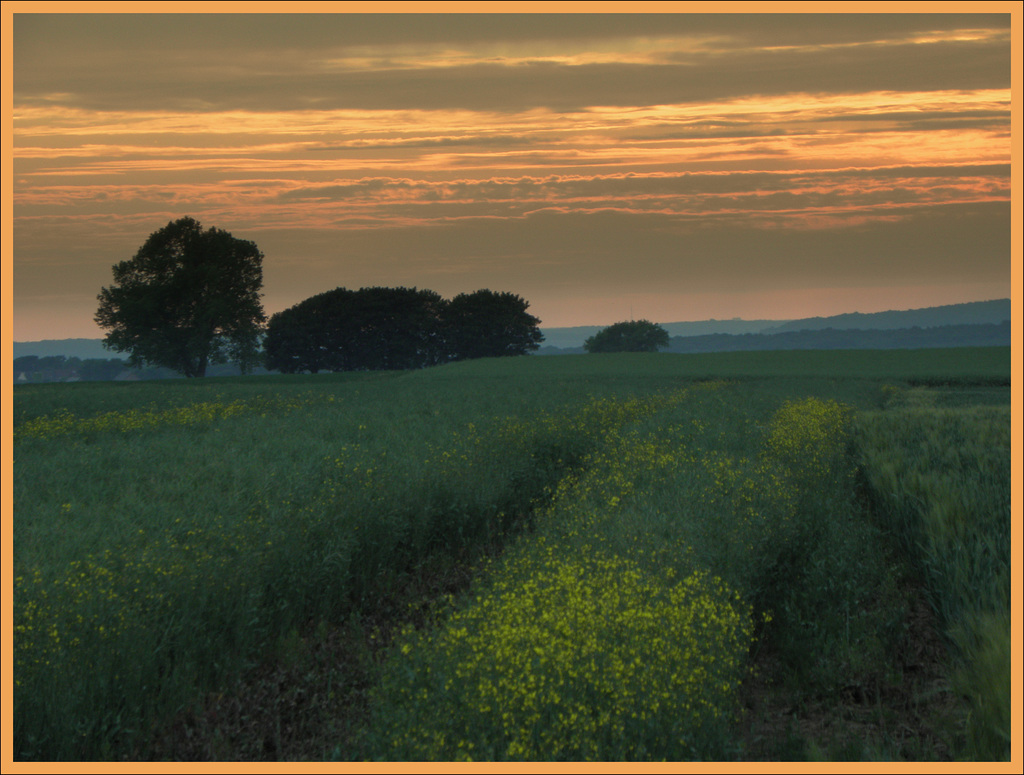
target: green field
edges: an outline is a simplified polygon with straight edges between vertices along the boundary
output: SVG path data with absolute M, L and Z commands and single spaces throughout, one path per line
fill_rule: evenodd
M 14 392 L 14 759 L 57 760 L 133 758 L 479 760 L 1007 759 L 1009 755 L 1010 357 L 1008 347 L 945 350 L 557 356 L 468 361 L 421 371 L 17 386 Z

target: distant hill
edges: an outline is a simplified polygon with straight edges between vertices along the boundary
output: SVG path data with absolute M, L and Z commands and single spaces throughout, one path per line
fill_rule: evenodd
M 1011 299 L 1002 299 L 899 311 L 890 311 L 875 313 L 860 313 L 856 312 L 827 317 L 818 317 L 795 320 L 762 329 L 759 333 L 769 334 L 790 331 L 833 329 L 858 329 L 863 330 L 921 328 L 958 325 L 998 324 L 1011 319 Z
M 692 337 L 674 337 L 665 351 L 676 353 L 697 353 L 762 350 L 839 349 L 909 349 L 975 346 L 1011 346 L 1010 321 L 997 324 L 956 325 L 925 328 L 917 327 L 897 329 L 838 329 L 830 328 L 814 330 L 786 331 L 781 333 L 732 335 L 722 334 Z
M 28 356 L 46 357 L 55 356 L 75 357 L 82 359 L 100 359 L 123 358 L 127 356 L 116 352 L 105 349 L 102 344 L 103 339 L 66 339 L 62 340 L 47 340 L 13 343 L 13 358 Z
M 834 316 L 784 320 L 745 320 L 741 319 L 659 323 L 673 337 L 720 337 L 706 340 L 705 345 L 718 340 L 726 349 L 736 349 L 737 342 L 730 343 L 729 337 L 760 334 L 778 334 L 790 332 L 826 330 L 890 330 L 992 324 L 999 324 L 1010 319 L 1011 303 L 1009 299 L 1003 299 L 907 310 L 872 313 L 853 312 Z M 582 347 L 585 340 L 607 326 L 582 326 L 577 327 L 541 329 L 546 337 L 538 354 L 563 354 L 583 352 Z

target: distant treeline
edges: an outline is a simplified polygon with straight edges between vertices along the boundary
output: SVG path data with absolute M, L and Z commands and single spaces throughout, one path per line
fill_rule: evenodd
M 60 355 L 40 357 L 30 355 L 13 359 L 14 382 L 44 382 L 90 380 L 116 380 L 127 368 L 125 362 L 120 359 L 82 359 Z
M 677 353 L 698 353 L 755 350 L 819 349 L 904 349 L 973 346 L 1010 346 L 1010 320 L 998 324 L 976 324 L 939 326 L 931 328 L 917 327 L 885 330 L 837 329 L 832 328 L 786 332 L 774 334 L 716 334 L 688 337 L 672 337 L 666 351 Z
M 14 383 L 18 384 L 33 383 L 90 381 L 132 381 L 176 378 L 182 376 L 171 369 L 159 367 L 132 367 L 123 359 L 85 359 L 60 355 L 44 356 L 27 355 L 15 358 L 13 364 Z M 236 364 L 221 364 L 210 367 L 209 376 L 236 376 L 242 372 Z M 265 373 L 264 369 L 254 369 L 249 373 Z

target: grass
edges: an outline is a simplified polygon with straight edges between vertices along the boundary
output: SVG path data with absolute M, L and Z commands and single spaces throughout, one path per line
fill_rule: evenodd
M 322 748 L 340 758 L 742 758 L 740 696 L 760 655 L 771 654 L 778 680 L 814 698 L 895 680 L 886 660 L 903 635 L 902 556 L 885 548 L 887 531 L 915 537 L 900 550 L 910 562 L 925 544 L 936 558 L 922 576 L 953 614 L 942 621 L 963 655 L 950 684 L 977 692 L 960 756 L 996 751 L 1008 714 L 995 688 L 1008 647 L 998 595 L 1009 579 L 977 580 L 923 539 L 927 524 L 961 525 L 947 504 L 1001 494 L 1009 441 L 988 428 L 1002 415 L 1004 348 L 965 353 L 758 353 L 711 356 L 573 356 L 465 362 L 419 372 L 248 378 L 135 384 L 19 386 L 15 392 L 15 757 L 28 760 L 137 757 L 175 717 L 267 662 L 303 665 L 310 641 L 360 643 L 410 624 L 388 652 L 375 645 L 353 663 L 375 690 L 352 689 L 359 708 Z M 931 494 L 937 505 L 926 513 L 876 495 L 886 488 L 869 480 L 900 456 L 911 467 L 927 456 L 885 434 L 923 416 L 941 416 L 949 438 L 936 447 L 978 450 L 939 463 L 978 472 L 978 486 L 956 494 L 922 468 L 913 504 Z M 473 570 L 474 586 L 426 618 L 400 613 L 410 601 L 419 606 L 436 579 L 461 577 L 481 551 L 506 551 Z M 971 552 L 1001 551 L 1003 521 L 986 521 Z M 965 613 L 963 583 L 995 590 L 981 614 Z M 864 512 L 857 499 L 857 465 L 868 479 L 882 523 Z M 490 662 L 480 657 L 496 641 L 509 647 Z M 330 685 L 355 685 L 325 666 Z M 324 701 L 325 715 L 350 712 Z M 224 742 L 206 748 L 232 755 Z M 675 636 L 652 648 L 663 631 Z
M 971 698 L 973 711 L 968 721 L 968 754 L 973 758 L 988 760 L 1008 759 L 1010 750 L 1010 580 L 1011 576 L 1010 419 L 1009 406 L 942 407 L 917 391 L 907 395 L 893 394 L 891 409 L 861 416 L 858 441 L 866 483 L 889 530 L 900 536 L 906 552 L 927 583 L 933 607 L 955 649 L 959 663 L 955 683 L 960 691 Z

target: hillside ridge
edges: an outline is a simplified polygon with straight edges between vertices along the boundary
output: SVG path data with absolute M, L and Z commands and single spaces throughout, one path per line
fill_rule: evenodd
M 851 312 L 832 316 L 782 320 L 749 320 L 739 319 L 660 323 L 673 339 L 681 337 L 768 335 L 806 331 L 819 331 L 827 329 L 873 331 L 992 324 L 998 325 L 1011 319 L 1011 299 L 1003 299 L 903 310 L 892 310 L 874 313 Z M 551 348 L 581 348 L 586 338 L 600 331 L 605 326 L 580 326 L 578 327 L 541 329 L 545 336 L 544 346 Z

